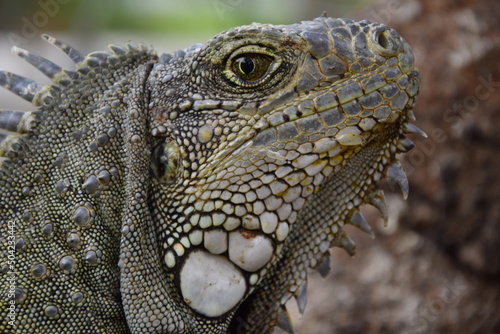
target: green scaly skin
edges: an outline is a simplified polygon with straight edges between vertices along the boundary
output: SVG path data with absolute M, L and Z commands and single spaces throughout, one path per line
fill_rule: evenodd
M 111 46 L 112 52 L 92 53 L 85 57 L 61 41 L 44 37 L 75 60 L 76 70 L 71 72 L 19 48 L 14 52 L 48 75 L 54 83 L 48 87 L 0 70 L 0 84 L 39 107 L 37 112 L 0 111 L 0 189 L 1 290 L 0 333 L 271 333 L 276 324 L 293 332 L 284 304 L 294 295 L 303 311 L 308 268 L 318 268 L 323 274 L 327 273 L 329 248 L 338 245 L 353 254 L 354 246 L 341 228 L 350 223 L 372 234 L 358 210 L 363 203 L 375 204 L 386 218 L 385 198 L 375 183 L 386 176 L 395 180 L 406 195 L 408 184 L 395 155 L 413 146 L 404 134 L 421 132 L 409 123 L 420 83 L 409 46 L 398 34 L 381 24 L 323 17 L 289 26 L 255 25 L 239 27 L 222 33 L 206 43 L 158 57 L 153 50 L 133 43 L 126 48 Z M 15 325 L 9 319 L 11 302 L 15 307 Z M 239 254 L 238 245 L 249 246 Z

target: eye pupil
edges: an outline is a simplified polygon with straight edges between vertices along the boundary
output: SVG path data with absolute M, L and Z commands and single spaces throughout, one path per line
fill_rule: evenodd
M 247 57 L 241 57 L 236 60 L 236 62 L 240 64 L 239 65 L 240 70 L 247 75 L 251 74 L 254 71 L 255 67 L 254 61 L 251 58 Z

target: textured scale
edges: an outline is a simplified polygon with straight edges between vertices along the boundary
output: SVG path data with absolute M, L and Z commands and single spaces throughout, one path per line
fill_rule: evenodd
M 289 26 L 251 25 L 225 31 L 206 43 L 160 56 L 144 45 L 110 46 L 111 52 L 94 52 L 84 57 L 72 47 L 47 35 L 43 38 L 66 53 L 77 65 L 70 71 L 25 50 L 14 48 L 13 52 L 50 77 L 54 83 L 48 87 L 0 70 L 0 85 L 37 106 L 36 112 L 0 110 L 0 236 L 1 248 L 0 267 L 0 333 L 271 333 L 275 325 L 294 332 L 285 304 L 293 296 L 302 314 L 307 304 L 307 270 L 318 269 L 323 276 L 329 272 L 329 247 L 339 246 L 354 255 L 355 246 L 341 228 L 350 223 L 373 237 L 372 231 L 358 210 L 363 203 L 373 204 L 387 221 L 385 199 L 376 182 L 386 177 L 398 184 L 406 198 L 409 184 L 395 154 L 411 149 L 413 144 L 404 134 L 425 134 L 407 121 L 414 119 L 412 110 L 421 83 L 408 44 L 394 31 L 381 24 L 323 17 Z M 11 305 L 15 305 L 15 324 L 9 319 Z

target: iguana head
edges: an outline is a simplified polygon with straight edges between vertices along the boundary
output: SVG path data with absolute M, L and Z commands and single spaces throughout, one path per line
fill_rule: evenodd
M 371 203 L 387 216 L 383 194 L 376 184 L 384 176 L 395 180 L 407 195 L 408 184 L 395 155 L 413 147 L 404 134 L 422 132 L 407 121 L 414 119 L 412 109 L 421 83 L 408 45 L 397 33 L 381 24 L 323 17 L 287 27 L 256 24 L 227 30 L 206 43 L 159 57 L 150 48 L 132 43 L 126 48 L 111 46 L 112 53 L 95 52 L 85 57 L 67 44 L 49 37 L 44 37 L 68 55 L 76 64 L 75 71 L 66 70 L 49 61 L 19 48 L 13 51 L 46 74 L 54 83 L 46 86 L 11 73 L 0 71 L 0 85 L 40 107 L 37 112 L 0 111 L 0 242 L 16 250 L 16 288 L 9 292 L 10 283 L 4 278 L 1 288 L 12 298 L 24 328 L 0 322 L 0 331 L 63 333 L 267 333 L 277 324 L 292 332 L 284 304 L 295 295 L 301 312 L 305 309 L 307 270 L 313 267 L 327 273 L 330 246 L 340 246 L 353 254 L 354 245 L 341 229 L 348 222 L 368 233 L 372 232 L 357 209 L 364 203 Z M 2 277 L 6 277 L 8 251 L 1 251 Z M 16 222 L 16 232 L 10 233 L 8 222 Z M 0 308 L 0 314 L 6 318 L 6 308 Z M 12 233 L 12 241 L 3 236 Z
M 342 19 L 319 18 L 315 20 L 289 26 L 253 25 L 240 27 L 221 33 L 206 43 L 162 58 L 154 67 L 148 80 L 151 141 L 151 186 L 149 203 L 161 269 L 169 279 L 163 284 L 168 297 L 175 299 L 186 328 L 196 328 L 198 334 L 206 324 L 211 333 L 232 321 L 233 329 L 241 325 L 251 332 L 262 333 L 276 322 L 276 311 L 305 283 L 306 269 L 319 266 L 330 246 L 340 245 L 350 249 L 347 238 L 340 229 L 355 214 L 362 203 L 369 202 L 382 204 L 383 198 L 374 185 L 395 161 L 395 154 L 408 149 L 409 144 L 404 136 L 420 83 L 409 46 L 396 32 L 383 25 Z M 358 224 L 367 229 L 361 217 Z

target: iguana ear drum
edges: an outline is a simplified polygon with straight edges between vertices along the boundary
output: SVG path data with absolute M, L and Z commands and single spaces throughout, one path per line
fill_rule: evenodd
M 170 184 L 174 182 L 178 174 L 179 169 L 181 160 L 181 156 L 179 148 L 175 142 L 175 141 L 168 139 L 163 143 L 157 145 L 153 150 L 151 162 L 151 170 L 153 174 L 161 183 Z

